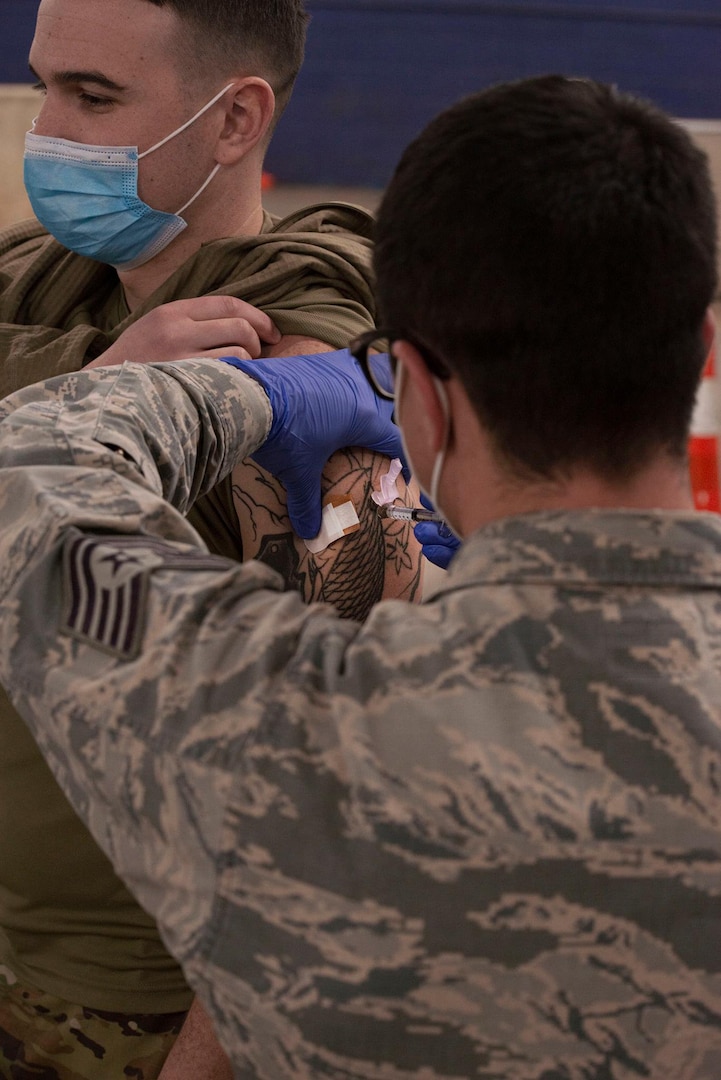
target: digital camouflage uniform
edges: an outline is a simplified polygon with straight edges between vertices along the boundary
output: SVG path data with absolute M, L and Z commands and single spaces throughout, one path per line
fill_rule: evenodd
M 698 513 L 585 511 L 523 515 L 491 525 L 468 539 L 438 594 L 421 606 L 380 603 L 362 627 L 280 591 L 280 579 L 261 565 L 238 566 L 207 554 L 182 516 L 189 500 L 264 438 L 268 401 L 241 373 L 212 361 L 186 361 L 172 367 L 110 369 L 23 391 L 1 407 L 26 410 L 0 423 L 0 672 L 64 788 L 121 874 L 157 919 L 167 942 L 213 1018 L 239 1078 L 480 1078 L 512 1080 L 719 1080 L 721 1068 L 721 519 Z
M 125 1067 L 136 1069 L 139 1056 L 146 1064 L 135 1080 L 154 1080 L 175 1037 L 181 1010 L 187 1010 L 192 997 L 181 972 L 163 946 L 154 923 L 123 886 L 62 795 L 23 724 L 0 687 L 0 969 L 7 969 L 7 979 L 0 978 L 0 1080 L 25 1080 L 14 1073 L 30 1065 L 47 1080 L 115 1080 Z M 232 294 L 267 312 L 284 335 L 306 336 L 339 347 L 374 324 L 371 266 L 371 216 L 361 208 L 333 202 L 301 209 L 281 220 L 266 213 L 259 235 L 226 238 L 204 244 L 131 314 L 115 269 L 66 250 L 35 221 L 24 221 L 0 232 L 0 397 L 38 380 L 77 370 L 107 349 L 137 320 L 164 303 L 206 295 Z M 229 476 L 192 507 L 193 524 L 215 552 L 242 560 L 242 547 Z M 66 1042 L 49 1039 L 47 1015 L 80 1017 Z M 113 1035 L 119 1030 L 127 1034 L 127 1047 Z M 157 1053 L 159 1030 L 164 1030 L 162 1055 Z M 112 1024 L 98 1018 L 116 1015 Z

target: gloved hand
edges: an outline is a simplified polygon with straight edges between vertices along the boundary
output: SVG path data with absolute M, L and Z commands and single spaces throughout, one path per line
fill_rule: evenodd
M 300 537 L 309 539 L 317 535 L 321 524 L 321 473 L 328 459 L 336 450 L 349 446 L 360 446 L 392 457 L 402 457 L 400 431 L 392 421 L 393 402 L 381 398 L 374 392 L 359 365 L 347 349 L 334 352 L 246 361 L 233 357 L 219 358 L 257 380 L 268 394 L 273 414 L 271 429 L 265 442 L 252 456 L 256 462 L 280 480 L 286 489 L 288 512 L 294 528 Z
M 444 523 L 428 522 L 421 522 L 414 526 L 414 533 L 415 537 L 422 547 L 422 554 L 433 564 L 447 570 L 450 563 L 461 546 L 461 542 L 452 532 L 448 525 Z M 428 509 L 433 510 L 433 504 L 421 493 L 421 504 Z

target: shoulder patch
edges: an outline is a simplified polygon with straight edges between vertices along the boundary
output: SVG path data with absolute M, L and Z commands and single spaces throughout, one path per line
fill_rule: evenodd
M 232 561 L 193 549 L 183 549 L 153 537 L 76 536 L 66 542 L 63 554 L 63 613 L 60 630 L 122 659 L 132 660 L 139 654 L 145 623 L 148 582 L 151 573 L 156 569 L 220 570 L 235 565 Z

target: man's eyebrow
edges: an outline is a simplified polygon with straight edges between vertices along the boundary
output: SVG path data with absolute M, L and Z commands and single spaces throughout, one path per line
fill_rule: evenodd
M 126 88 L 110 79 L 98 71 L 67 70 L 53 73 L 52 81 L 57 84 L 64 84 L 91 83 L 111 91 L 118 93 L 124 92 Z M 42 82 L 30 63 L 29 69 L 34 78 Z

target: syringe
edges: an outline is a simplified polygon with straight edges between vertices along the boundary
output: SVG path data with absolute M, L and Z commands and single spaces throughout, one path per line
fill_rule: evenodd
M 443 519 L 437 512 L 423 508 L 409 507 L 400 505 L 398 506 L 391 504 L 378 507 L 379 514 L 396 520 L 405 521 L 416 523 L 421 522 L 432 522 L 443 523 Z

